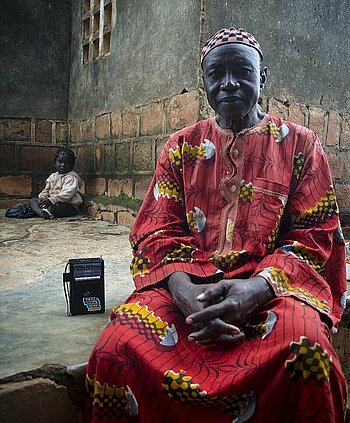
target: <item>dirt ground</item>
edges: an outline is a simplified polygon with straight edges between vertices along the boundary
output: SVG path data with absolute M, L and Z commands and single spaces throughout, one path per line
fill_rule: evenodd
M 0 299 L 2 307 L 0 309 L 0 329 L 1 333 L 0 352 L 0 378 L 22 371 L 30 370 L 51 363 L 70 365 L 86 362 L 99 334 L 107 323 L 109 310 L 116 305 L 122 303 L 133 290 L 133 284 L 129 271 L 131 252 L 128 240 L 129 227 L 115 225 L 105 221 L 98 221 L 83 217 L 49 220 L 37 218 L 23 219 L 11 219 L 4 217 L 5 210 L 0 210 Z M 63 271 L 68 260 L 74 258 L 101 257 L 105 260 L 105 271 L 106 312 L 102 314 L 74 316 L 67 316 L 62 280 Z

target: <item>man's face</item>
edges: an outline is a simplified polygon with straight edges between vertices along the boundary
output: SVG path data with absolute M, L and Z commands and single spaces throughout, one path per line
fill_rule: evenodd
M 266 81 L 266 69 L 260 70 L 260 58 L 258 52 L 254 49 L 248 46 L 241 44 L 226 44 L 215 48 L 204 58 L 203 65 L 203 80 L 210 106 L 215 110 L 218 115 L 225 119 L 230 120 L 242 119 L 251 113 L 256 113 L 257 104 L 261 89 Z

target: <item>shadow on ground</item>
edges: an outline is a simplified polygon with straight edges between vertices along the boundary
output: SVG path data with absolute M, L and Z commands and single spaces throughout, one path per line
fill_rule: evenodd
M 0 378 L 19 372 L 31 370 L 48 363 L 55 363 L 67 366 L 86 362 L 99 334 L 106 325 L 110 308 L 123 302 L 133 289 L 133 284 L 129 271 L 131 251 L 128 241 L 129 228 L 125 226 L 118 226 L 105 221 L 97 221 L 82 217 L 51 220 L 36 218 L 22 220 L 5 218 L 5 210 L 0 210 L 0 329 L 1 333 L 0 354 Z M 105 260 L 105 276 L 106 310 L 104 314 L 73 316 L 67 317 L 62 281 L 62 274 L 68 260 L 72 258 L 100 257 Z

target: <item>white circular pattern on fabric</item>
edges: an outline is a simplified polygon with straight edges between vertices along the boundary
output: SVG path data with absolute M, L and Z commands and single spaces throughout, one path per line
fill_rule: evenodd
M 204 139 L 204 143 L 203 143 L 206 155 L 207 160 L 214 156 L 215 152 L 215 146 L 210 140 L 206 139 Z
M 158 201 L 159 197 L 159 192 L 158 185 L 156 182 L 153 188 L 153 194 L 156 201 Z

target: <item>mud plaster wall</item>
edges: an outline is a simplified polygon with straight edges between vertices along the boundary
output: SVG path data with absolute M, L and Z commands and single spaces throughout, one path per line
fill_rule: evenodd
M 70 43 L 70 0 L 2 0 L 0 18 L 0 43 L 1 47 L 0 62 L 0 93 L 1 97 L 0 108 L 0 118 L 45 118 L 62 120 L 67 119 L 68 103 Z
M 143 199 L 154 169 L 157 157 L 169 134 L 210 114 L 202 91 L 199 64 L 200 48 L 206 38 L 220 27 L 233 23 L 247 28 L 256 34 L 263 47 L 269 71 L 269 80 L 263 95 L 263 106 L 265 110 L 309 127 L 317 132 L 328 155 L 341 208 L 347 213 L 350 209 L 350 127 L 348 78 L 346 72 L 350 60 L 347 45 L 341 42 L 350 31 L 347 24 L 350 13 L 344 1 L 289 1 L 257 3 L 251 0 L 211 2 L 203 0 L 155 2 L 151 0 L 139 3 L 134 0 L 123 2 L 112 0 L 114 12 L 111 28 L 111 44 L 110 55 L 83 65 L 82 37 L 83 0 L 72 2 L 71 15 L 72 27 L 69 51 L 71 55 L 68 121 L 58 119 L 54 112 L 47 120 L 36 115 L 37 102 L 33 102 L 30 119 L 1 119 L 0 124 L 0 151 L 7 159 L 1 168 L 0 193 L 8 193 L 21 177 L 27 192 L 35 194 L 52 168 L 50 161 L 57 144 L 69 143 L 78 154 L 77 169 L 84 179 L 86 191 L 93 194 L 117 195 L 121 192 Z M 51 9 L 68 3 L 52 2 L 38 2 L 35 17 L 41 9 L 41 22 L 50 18 Z M 39 49 L 31 51 L 34 64 L 37 53 L 38 65 L 36 70 L 40 75 L 40 43 L 34 35 L 28 32 L 29 45 L 38 45 Z M 52 32 L 46 41 L 52 44 L 54 54 L 58 36 Z M 8 26 L 7 40 L 19 39 Z M 60 27 L 61 32 L 69 29 L 69 20 L 64 19 L 65 25 Z M 24 92 L 32 82 L 21 79 Z M 62 54 L 63 62 L 67 59 L 67 48 Z M 1 117 L 11 115 L 7 110 Z

